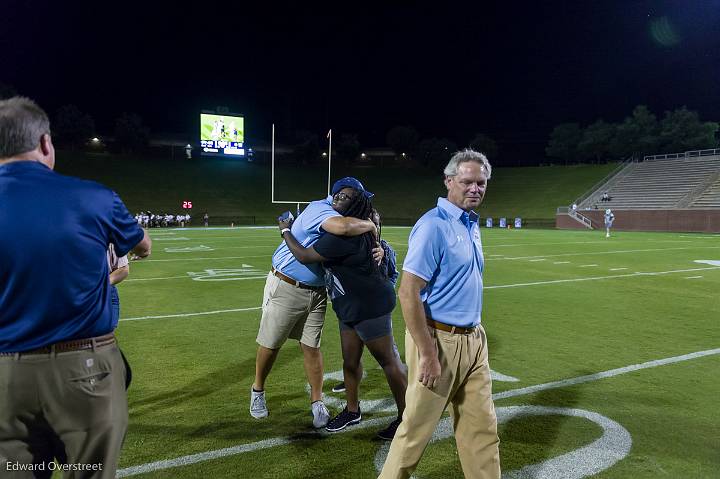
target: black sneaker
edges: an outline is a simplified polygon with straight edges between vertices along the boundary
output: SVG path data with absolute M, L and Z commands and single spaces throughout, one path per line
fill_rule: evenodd
M 377 435 L 380 439 L 392 441 L 399 425 L 401 424 L 402 418 L 398 417 L 388 425 L 388 427 L 378 432 Z
M 358 424 L 361 420 L 362 417 L 359 409 L 358 412 L 352 412 L 348 411 L 347 406 L 339 414 L 329 421 L 325 429 L 330 432 L 336 432 L 345 429 L 348 425 Z
M 344 392 L 346 389 L 345 384 L 344 382 L 340 382 L 332 388 L 332 392 L 338 393 L 340 392 Z

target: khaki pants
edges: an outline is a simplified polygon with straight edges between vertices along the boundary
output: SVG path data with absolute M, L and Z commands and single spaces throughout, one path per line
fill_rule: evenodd
M 125 387 L 126 371 L 117 343 L 86 350 L 46 354 L 0 356 L 0 478 L 50 477 L 56 465 L 53 458 L 66 465 L 64 477 L 79 478 L 114 478 L 118 460 L 128 423 L 128 407 Z M 27 470 L 29 466 L 35 468 L 34 473 Z
M 418 365 L 419 353 L 410 333 L 406 331 L 406 348 L 405 355 L 408 368 L 408 386 L 406 394 L 406 408 L 379 478 L 408 478 L 415 469 L 446 407 L 450 404 L 458 452 L 465 478 L 500 479 L 499 444 L 496 415 L 491 395 L 491 380 L 485 331 L 479 326 L 475 333 L 466 335 L 457 334 L 431 329 L 436 341 L 441 368 L 441 376 L 431 390 L 418 381 Z
M 256 340 L 259 345 L 269 349 L 278 349 L 285 343 L 288 338 L 295 339 L 308 346 L 316 349 L 320 347 L 327 304 L 326 292 L 324 287 L 313 289 L 300 288 L 287 283 L 269 272 L 265 285 L 260 326 Z

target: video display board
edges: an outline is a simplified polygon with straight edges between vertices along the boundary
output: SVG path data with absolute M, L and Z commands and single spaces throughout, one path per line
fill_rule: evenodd
M 200 118 L 200 149 L 202 155 L 244 157 L 246 153 L 244 146 L 244 117 L 238 115 L 226 114 L 222 115 L 218 114 L 201 113 Z

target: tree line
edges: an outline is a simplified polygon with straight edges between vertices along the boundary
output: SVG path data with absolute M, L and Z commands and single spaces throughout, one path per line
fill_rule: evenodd
M 545 152 L 548 157 L 558 159 L 565 163 L 603 162 L 612 160 L 641 159 L 647 155 L 716 148 L 718 144 L 717 134 L 719 126 L 717 122 L 701 121 L 697 112 L 689 110 L 685 106 L 666 112 L 661 120 L 644 105 L 639 105 L 634 108 L 632 114 L 619 123 L 608 123 L 601 119 L 585 127 L 577 123 L 562 123 L 552 130 Z

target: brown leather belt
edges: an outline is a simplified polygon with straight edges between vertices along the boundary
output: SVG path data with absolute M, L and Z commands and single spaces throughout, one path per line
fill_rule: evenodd
M 427 324 L 432 327 L 436 329 L 452 333 L 453 334 L 470 334 L 476 332 L 476 327 L 472 327 L 470 328 L 454 326 L 432 320 L 433 319 L 427 319 Z
M 278 271 L 274 267 L 271 269 L 271 273 L 283 281 L 301 289 L 306 289 L 316 291 L 322 291 L 324 288 L 324 286 L 310 286 L 295 280 L 284 274 Z
M 0 352 L 0 356 L 29 355 L 50 354 L 54 351 L 56 353 L 84 350 L 105 346 L 115 343 L 116 339 L 113 332 L 105 335 L 92 338 L 80 339 L 58 342 L 48 346 L 31 350 L 19 352 Z

